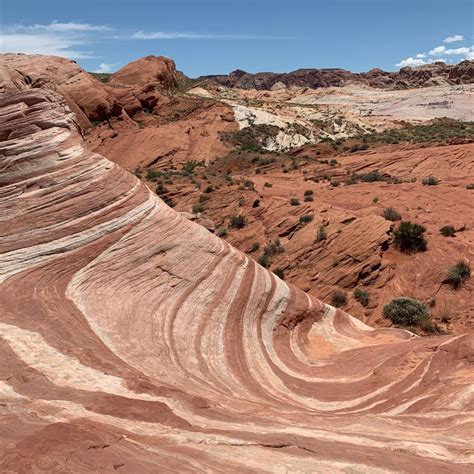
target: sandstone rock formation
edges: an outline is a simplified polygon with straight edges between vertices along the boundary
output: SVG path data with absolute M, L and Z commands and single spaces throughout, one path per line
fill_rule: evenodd
M 240 70 L 234 71 L 227 75 L 201 76 L 199 80 L 211 80 L 227 87 L 247 89 L 272 90 L 276 85 L 279 90 L 282 86 L 291 87 L 305 87 L 314 88 L 343 86 L 349 83 L 357 83 L 377 87 L 403 88 L 449 84 L 470 83 L 474 82 L 474 61 L 467 60 L 455 65 L 450 65 L 440 62 L 417 67 L 404 67 L 398 72 L 386 72 L 379 69 L 373 69 L 365 73 L 355 73 L 342 69 L 301 69 L 287 73 L 262 72 L 253 74 Z
M 473 334 L 419 338 L 404 330 L 373 329 L 276 278 L 239 251 L 172 210 L 128 172 L 85 148 L 74 115 L 55 91 L 26 88 L 0 97 L 0 300 L 3 308 L 0 314 L 0 469 L 4 472 L 100 471 L 153 472 L 159 471 L 292 472 L 472 472 L 473 468 Z

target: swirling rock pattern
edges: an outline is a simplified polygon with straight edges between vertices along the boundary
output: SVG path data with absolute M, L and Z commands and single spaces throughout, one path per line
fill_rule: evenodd
M 203 472 L 473 472 L 473 334 L 419 338 L 404 330 L 374 329 L 286 284 L 216 236 L 172 210 L 129 173 L 99 155 L 85 149 L 75 118 L 63 99 L 54 92 L 34 89 L 5 94 L 0 100 L 0 352 L 0 471 L 5 472 L 111 472 Z

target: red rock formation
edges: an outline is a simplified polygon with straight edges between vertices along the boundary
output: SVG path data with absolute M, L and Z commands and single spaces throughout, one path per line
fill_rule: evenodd
M 3 472 L 106 471 L 121 469 L 127 472 L 190 471 L 389 472 L 472 472 L 472 432 L 473 335 L 419 338 L 404 330 L 373 329 L 276 278 L 238 250 L 173 211 L 128 172 L 85 148 L 73 114 L 55 92 L 36 89 L 4 94 L 0 99 L 0 230 L 0 424 L 0 468 Z

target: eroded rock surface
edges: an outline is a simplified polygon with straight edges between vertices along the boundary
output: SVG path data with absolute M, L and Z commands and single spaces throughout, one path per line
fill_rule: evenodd
M 4 472 L 100 471 L 153 472 L 159 471 L 292 472 L 473 472 L 472 382 L 473 334 L 419 338 L 404 330 L 373 329 L 284 282 L 211 233 L 172 210 L 128 172 L 85 148 L 74 116 L 63 99 L 54 91 L 26 90 L 4 94 L 0 101 L 1 169 L 0 208 L 0 424 L 0 469 Z

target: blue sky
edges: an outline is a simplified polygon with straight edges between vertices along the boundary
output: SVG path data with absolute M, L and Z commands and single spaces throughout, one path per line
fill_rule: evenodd
M 151 54 L 167 56 L 175 60 L 178 68 L 191 77 L 206 74 L 226 73 L 238 68 L 252 72 L 265 71 L 283 72 L 306 67 L 341 67 L 357 72 L 377 67 L 387 70 L 395 70 L 404 65 L 416 65 L 438 60 L 454 63 L 473 56 L 473 0 L 210 0 L 70 0 L 0 0 L 0 51 L 54 54 L 74 59 L 89 71 L 112 71 L 135 59 Z

